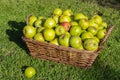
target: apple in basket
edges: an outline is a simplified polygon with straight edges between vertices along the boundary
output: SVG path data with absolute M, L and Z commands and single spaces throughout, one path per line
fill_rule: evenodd
M 36 33 L 36 28 L 32 26 L 27 25 L 27 27 L 26 25 L 23 29 L 23 33 L 26 38 L 33 38 Z

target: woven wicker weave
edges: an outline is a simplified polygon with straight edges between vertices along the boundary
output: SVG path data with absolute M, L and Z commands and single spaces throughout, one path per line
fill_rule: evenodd
M 96 58 L 103 48 L 104 44 L 105 43 L 107 39 L 114 27 L 114 26 L 110 27 L 109 27 L 107 31 L 106 35 L 102 41 L 101 42 L 99 46 L 99 49 L 97 51 L 93 51 L 79 50 L 69 47 L 61 46 L 56 45 L 47 43 L 45 41 L 44 43 L 42 42 L 31 39 L 25 38 L 23 35 L 22 38 L 23 40 L 26 44 L 30 52 L 31 56 L 36 57 L 34 58 L 39 58 L 45 60 L 50 60 L 52 61 L 61 63 L 66 64 L 77 66 L 87 68 L 91 66 L 95 60 Z

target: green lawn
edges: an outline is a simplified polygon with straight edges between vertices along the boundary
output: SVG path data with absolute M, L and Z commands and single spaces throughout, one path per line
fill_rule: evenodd
M 95 3 L 85 2 L 80 1 L 82 0 L 0 0 L 0 80 L 120 80 L 120 29 L 120 10 L 115 10 L 117 9 L 107 7 L 103 7 Z M 29 56 L 28 50 L 22 40 L 21 41 L 22 31 L 23 27 L 26 25 L 25 22 L 26 16 L 29 14 L 33 14 L 37 16 L 50 16 L 50 15 L 56 7 L 60 7 L 62 10 L 69 9 L 76 13 L 81 12 L 89 16 L 91 16 L 97 13 L 102 14 L 103 19 L 111 26 L 113 25 L 116 26 L 106 43 L 104 48 L 100 54 L 91 68 L 86 70 L 78 67 L 69 66 L 49 61 L 43 61 L 39 59 L 31 58 L 33 57 Z M 37 73 L 33 78 L 29 79 L 25 77 L 22 71 L 23 67 L 25 67 L 26 66 L 31 66 L 35 68 L 37 72 Z

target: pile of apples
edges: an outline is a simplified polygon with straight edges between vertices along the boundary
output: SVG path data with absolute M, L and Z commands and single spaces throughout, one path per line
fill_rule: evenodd
M 102 17 L 96 14 L 89 18 L 85 14 L 81 13 L 72 14 L 74 13 L 69 9 L 67 9 L 63 11 L 59 8 L 56 8 L 53 12 L 51 16 L 52 17 L 45 18 L 47 17 L 41 16 L 37 17 L 34 15 L 29 16 L 28 19 L 27 25 L 23 28 L 23 33 L 26 38 L 31 38 L 38 41 L 42 42 L 46 42 L 52 44 L 63 46 L 75 48 L 79 50 L 85 50 L 92 51 L 96 51 L 98 48 L 100 41 L 105 37 L 107 28 L 108 26 L 106 22 L 104 21 L 103 21 Z

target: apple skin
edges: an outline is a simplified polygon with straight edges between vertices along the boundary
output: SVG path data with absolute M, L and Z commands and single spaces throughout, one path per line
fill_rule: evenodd
M 100 29 L 99 31 L 98 29 L 97 35 L 96 33 L 97 38 L 102 39 L 105 37 L 106 33 L 106 29 Z
M 73 15 L 73 12 L 69 9 L 68 9 L 64 11 L 63 14 L 64 15 L 69 16 Z
M 59 36 L 66 33 L 66 31 L 65 27 L 59 25 L 59 26 L 56 27 L 55 30 L 56 35 Z
M 59 45 L 58 40 L 58 38 L 55 38 L 55 39 L 49 42 L 49 43 L 57 45 Z
M 70 31 L 69 30 L 71 26 L 69 22 L 62 22 L 61 24 L 64 28 L 65 26 L 66 31 Z
M 81 34 L 81 38 L 84 42 L 86 40 L 84 39 L 92 38 L 95 36 L 90 32 L 84 32 Z
M 59 16 L 57 15 L 53 15 L 52 17 L 55 21 L 57 24 L 59 21 Z
M 82 31 L 81 27 L 77 25 L 78 26 L 72 26 L 70 29 L 70 34 L 73 36 L 79 36 L 82 32 Z
M 77 49 L 80 48 L 80 47 L 82 43 L 82 41 L 80 37 L 78 36 L 71 36 L 70 41 L 70 46 Z
M 80 27 L 84 30 L 88 28 L 89 27 L 89 23 L 88 20 L 83 19 L 82 18 L 79 22 Z
M 94 19 L 97 24 L 101 24 L 102 22 L 102 17 L 98 15 L 95 15 L 92 17 L 93 21 Z
M 71 17 L 70 16 L 62 15 L 61 14 L 59 21 L 61 22 L 59 23 L 66 22 L 71 22 Z
M 97 28 L 90 26 L 92 27 L 88 27 L 87 30 L 89 32 L 90 32 L 94 35 L 96 35 L 97 31 Z
M 34 25 L 36 26 L 34 27 L 41 27 L 42 26 L 41 23 L 42 25 L 42 20 L 36 20 Z
M 50 18 L 46 19 L 46 20 L 44 24 L 45 27 L 47 28 L 51 28 L 55 27 L 56 23 L 56 22 L 53 18 Z
M 42 34 L 43 33 L 36 33 L 34 37 L 34 40 L 41 41 L 41 42 L 45 42 L 44 38 Z
M 55 37 L 55 31 L 54 30 L 50 28 L 46 28 L 45 30 L 44 28 L 43 35 L 45 40 L 48 41 L 52 41 Z
M 33 37 L 36 33 L 36 28 L 32 26 L 27 25 L 27 27 L 26 25 L 23 29 L 23 33 L 26 38 L 33 38 Z
M 74 15 L 74 20 L 78 20 L 83 19 L 89 20 L 87 19 L 89 18 L 82 13 L 79 13 Z
M 70 35 L 69 33 L 66 33 L 64 34 L 60 36 L 59 35 L 58 41 L 61 46 L 64 46 L 69 47 L 69 43 Z
M 83 44 L 85 49 L 89 51 L 94 51 L 98 50 L 99 43 L 94 39 L 92 38 L 88 38 L 90 39 L 86 39 Z
M 25 70 L 25 75 L 26 77 L 31 78 L 36 74 L 36 70 L 32 67 L 27 67 Z
M 32 15 L 28 17 L 28 25 L 33 26 L 34 23 L 37 19 L 37 17 L 33 15 Z
M 42 33 L 45 28 L 46 27 L 38 27 L 36 32 L 38 33 Z
M 98 28 L 98 25 L 100 25 L 96 23 L 94 19 L 90 19 L 89 22 L 89 27 L 93 27 Z
M 71 26 L 75 26 L 79 24 L 75 21 L 71 21 L 71 24 L 70 22 Z
M 58 15 L 58 16 L 62 15 L 62 10 L 60 8 L 56 8 L 53 12 L 53 15 Z

